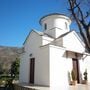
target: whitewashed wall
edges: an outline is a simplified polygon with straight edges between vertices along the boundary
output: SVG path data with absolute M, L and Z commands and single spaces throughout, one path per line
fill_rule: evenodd
M 24 82 L 28 83 L 29 81 L 29 75 L 28 77 L 29 73 L 29 65 L 28 61 L 29 59 L 27 54 L 26 56 L 25 52 L 22 56 L 21 54 L 20 65 L 20 69 L 19 80 L 20 82 Z
M 88 77 L 88 81 L 90 84 L 90 56 L 87 56 L 85 59 L 85 66 L 86 68 L 84 69 L 87 69 Z
M 71 22 L 71 20 L 67 17 L 63 15 L 51 15 L 46 17 L 41 20 L 41 24 L 43 28 L 43 30 L 45 30 L 44 27 L 45 22 L 47 25 L 47 30 L 49 30 L 56 27 L 62 29 L 63 30 L 68 29 L 69 30 L 69 26 Z M 66 21 L 67 25 L 68 28 L 65 28 L 65 23 Z
M 88 82 L 90 83 L 90 56 L 88 56 L 84 55 L 85 58 L 78 61 L 80 61 L 80 69 L 82 76 L 83 80 L 84 79 L 84 75 L 83 74 L 87 68 L 87 70 L 88 76 L 87 74 L 88 78 Z
M 66 35 L 63 39 L 63 46 L 67 48 L 66 49 L 71 51 L 76 52 L 82 53 L 86 51 L 85 50 L 83 42 L 79 41 L 81 40 L 77 35 L 75 32 L 76 31 L 72 31 L 70 34 Z
M 74 53 L 70 53 L 69 57 L 66 57 L 66 49 L 69 51 L 82 53 L 86 50 L 85 49 L 79 38 L 78 38 L 76 33 L 74 31 L 67 35 L 61 39 L 58 39 L 54 42 L 50 44 L 55 44 L 50 46 L 49 43 L 54 40 L 46 36 L 41 36 L 34 31 L 33 30 L 27 39 L 24 45 L 25 51 L 26 52 L 21 55 L 20 70 L 20 82 L 24 82 L 29 83 L 30 73 L 30 58 L 35 58 L 35 84 L 48 86 L 55 87 L 60 87 L 60 89 L 64 90 L 68 90 L 69 83 L 68 80 L 68 71 L 71 72 L 72 68 L 72 58 L 74 57 Z M 57 16 L 53 15 L 55 16 L 49 16 L 41 20 L 41 24 L 44 29 L 44 27 L 45 22 L 47 25 L 47 30 L 44 30 L 44 33 L 46 33 L 56 38 L 60 35 L 64 33 L 69 31 L 70 19 L 64 16 L 56 15 Z M 88 80 L 90 83 L 90 57 L 86 57 L 84 61 L 80 60 L 79 59 L 80 65 L 80 71 L 83 72 L 86 68 L 88 72 Z M 66 48 L 58 47 L 59 46 L 62 46 Z M 55 45 L 57 45 L 58 46 L 54 46 Z M 32 56 L 29 55 L 32 54 Z M 67 23 L 67 28 L 66 26 Z M 48 45 L 46 45 L 47 43 Z
M 43 46 L 45 47 L 40 47 L 40 51 L 38 55 L 39 56 L 35 58 L 37 58 L 35 65 L 35 84 L 47 86 L 49 86 L 49 63 L 50 65 L 49 60 L 49 50 L 48 46 Z
M 42 45 L 44 45 L 48 44 L 52 41 L 55 40 L 51 38 L 46 36 L 42 36 Z
M 41 36 L 36 33 L 32 31 L 24 46 L 25 50 L 25 51 L 24 55 L 23 53 L 21 57 L 20 70 L 20 82 L 24 82 L 29 83 L 30 79 L 29 81 L 30 75 L 30 58 L 34 58 L 35 58 L 35 73 L 34 80 L 35 78 L 34 84 L 49 86 L 49 51 L 48 47 L 40 47 L 44 44 L 45 44 L 49 43 L 52 39 L 49 38 L 48 41 L 46 37 Z M 30 57 L 30 54 L 32 54 L 32 56 Z
M 67 17 L 63 15 L 51 15 L 49 16 L 48 16 L 42 19 L 41 22 L 42 27 L 45 33 L 46 33 L 56 38 L 62 34 L 69 31 L 69 29 L 70 31 L 69 26 L 71 22 L 71 20 Z M 45 31 L 45 24 L 47 24 L 47 28 Z
M 68 90 L 69 85 L 68 78 L 68 70 L 72 67 L 68 64 L 71 64 L 71 60 L 69 63 L 69 59 L 67 62 L 67 60 L 64 56 L 65 54 L 65 50 L 66 49 L 62 48 L 56 46 L 50 45 L 50 86 L 53 87 L 57 87 L 63 90 Z
M 36 62 L 38 58 L 36 57 L 40 56 L 39 53 L 40 52 L 39 47 L 40 47 L 42 43 L 41 36 L 40 36 L 36 33 L 32 31 L 26 42 L 24 46 L 25 52 L 22 56 L 21 58 L 20 71 L 20 81 L 24 82 L 29 83 L 30 73 L 30 58 L 34 58 L 35 56 L 36 60 L 35 60 Z M 30 54 L 32 54 L 32 57 L 30 57 Z

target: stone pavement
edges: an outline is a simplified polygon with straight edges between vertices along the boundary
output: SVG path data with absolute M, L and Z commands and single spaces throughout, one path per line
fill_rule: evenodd
M 83 84 L 78 84 L 75 86 L 70 86 L 70 90 L 90 90 L 90 84 L 87 85 Z
M 34 85 L 22 84 L 19 84 L 22 86 L 28 88 L 30 88 L 30 90 L 51 90 L 53 89 L 49 89 L 51 88 L 49 87 L 42 86 Z M 83 84 L 76 84 L 78 85 L 73 86 L 75 85 L 70 86 L 67 90 L 90 90 L 90 84 L 87 85 Z M 53 90 L 57 90 L 58 89 L 54 89 Z M 59 88 L 58 90 L 60 90 Z

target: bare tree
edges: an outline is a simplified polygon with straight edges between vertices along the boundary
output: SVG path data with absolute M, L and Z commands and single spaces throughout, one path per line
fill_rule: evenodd
M 75 20 L 77 25 L 78 25 L 79 30 L 85 44 L 86 51 L 90 53 L 90 0 L 68 0 L 69 4 L 69 9 L 72 19 L 74 19 Z

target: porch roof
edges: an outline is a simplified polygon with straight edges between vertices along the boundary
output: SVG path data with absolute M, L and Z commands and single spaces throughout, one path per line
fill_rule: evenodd
M 85 52 L 82 53 L 73 51 L 67 50 L 66 51 L 66 57 L 78 58 L 82 58 L 83 60 L 88 56 L 90 56 L 90 54 Z

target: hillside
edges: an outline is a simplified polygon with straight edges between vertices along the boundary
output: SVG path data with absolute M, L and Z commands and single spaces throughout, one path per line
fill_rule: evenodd
M 22 52 L 22 48 L 14 47 L 12 47 L 0 46 L 0 68 L 4 69 L 5 70 L 10 68 L 12 62 L 16 60 L 16 58 L 20 58 L 19 57 Z

